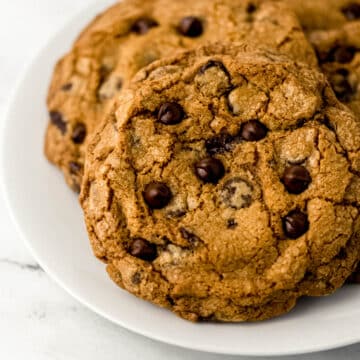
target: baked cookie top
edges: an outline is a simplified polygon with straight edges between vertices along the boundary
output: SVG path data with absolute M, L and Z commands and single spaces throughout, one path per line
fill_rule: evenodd
M 84 31 L 74 45 L 70 53 L 60 60 L 55 69 L 48 97 L 50 120 L 46 135 L 45 151 L 48 158 L 63 170 L 67 181 L 72 188 L 79 191 L 84 160 L 84 154 L 89 138 L 107 110 L 112 98 L 126 86 L 133 75 L 140 69 L 155 60 L 173 54 L 177 51 L 192 48 L 205 43 L 219 40 L 233 42 L 248 40 L 255 44 L 264 44 L 295 58 L 315 64 L 316 58 L 310 45 L 305 38 L 297 19 L 284 3 L 255 0 L 184 0 L 180 1 L 158 0 L 126 0 L 116 4 L 95 19 Z
M 292 0 L 288 2 L 295 11 L 305 31 L 322 30 L 326 30 L 338 28 L 351 21 L 360 20 L 360 0 Z
M 321 69 L 327 76 L 338 99 L 351 108 L 360 120 L 360 57 L 359 53 L 360 47 L 360 0 L 320 0 L 316 1 L 306 0 L 295 0 L 290 3 L 295 10 L 301 23 L 317 53 Z M 351 278 L 354 280 L 359 279 L 359 273 Z
M 360 166 L 360 126 L 351 112 L 337 101 L 323 74 L 307 66 L 267 50 L 261 51 L 245 45 L 211 45 L 206 47 L 156 62 L 137 74 L 130 88 L 119 97 L 118 108 L 102 125 L 88 150 L 81 200 L 92 245 L 96 256 L 107 262 L 110 275 L 121 286 L 133 294 L 170 309 L 185 318 L 230 321 L 258 320 L 272 317 L 290 310 L 301 295 L 327 295 L 340 287 L 355 267 L 359 257 L 360 244 L 359 240 Z
M 309 39 L 315 48 L 318 55 L 320 65 L 322 70 L 327 76 L 339 100 L 340 100 L 351 108 L 360 119 L 360 21 L 349 22 L 337 29 L 329 30 L 320 30 L 314 31 L 309 34 Z

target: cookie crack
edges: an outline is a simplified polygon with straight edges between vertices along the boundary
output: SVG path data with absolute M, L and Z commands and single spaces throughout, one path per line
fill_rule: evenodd
M 264 195 L 263 186 L 260 186 L 260 191 L 261 201 L 267 213 L 268 217 L 268 227 L 271 231 L 272 232 L 272 236 L 275 240 L 274 245 L 279 257 L 281 253 L 279 247 L 279 241 L 281 240 L 273 226 L 271 219 L 272 219 L 272 213 L 265 200 Z M 254 169 L 258 169 L 259 167 L 259 159 L 260 159 L 258 147 L 256 145 L 255 152 L 255 160 Z M 256 171 L 252 173 L 257 183 L 262 184 L 261 178 L 258 175 Z

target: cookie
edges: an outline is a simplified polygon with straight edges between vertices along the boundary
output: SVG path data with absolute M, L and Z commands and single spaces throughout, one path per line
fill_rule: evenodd
M 114 97 L 126 86 L 133 75 L 140 69 L 157 59 L 170 55 L 182 49 L 188 49 L 209 42 L 219 40 L 234 42 L 249 40 L 255 43 L 263 43 L 303 61 L 315 64 L 316 58 L 310 45 L 307 41 L 294 14 L 281 2 L 272 2 L 257 0 L 186 0 L 180 1 L 158 0 L 126 0 L 115 5 L 95 19 L 80 36 L 69 53 L 56 65 L 48 96 L 48 105 L 50 116 L 45 143 L 45 152 L 48 159 L 62 170 L 69 185 L 75 190 L 79 191 L 84 164 L 84 153 L 92 133 L 108 109 Z
M 289 2 L 289 3 L 296 13 L 305 31 L 310 32 L 316 30 L 326 30 L 335 29 L 341 27 L 350 21 L 360 20 L 360 0 L 293 0 Z
M 360 126 L 350 111 L 337 101 L 324 75 L 310 67 L 268 50 L 257 50 L 249 45 L 222 45 L 218 44 L 181 54 L 169 59 L 160 60 L 138 73 L 129 89 L 119 97 L 115 111 L 103 122 L 88 149 L 83 186 L 80 198 L 94 254 L 106 263 L 109 275 L 121 287 L 139 297 L 171 310 L 185 319 L 233 322 L 263 320 L 282 314 L 292 309 L 299 297 L 327 295 L 339 288 L 354 269 L 359 258 L 360 151 Z
M 304 0 L 300 1 L 294 0 L 291 4 L 296 12 L 303 27 L 306 31 L 309 39 L 317 54 L 320 65 L 323 71 L 327 76 L 339 100 L 349 106 L 356 114 L 360 116 L 360 45 L 360 1 L 340 0 L 324 0 L 314 1 Z
M 360 119 L 360 20 L 353 22 L 349 22 L 340 28 L 332 30 L 322 30 L 314 31 L 309 34 L 309 38 L 317 53 L 322 71 L 326 74 L 339 100 L 351 108 Z
M 351 108 L 360 120 L 360 26 L 360 1 L 342 0 L 320 0 L 316 1 L 304 0 L 294 0 L 291 4 L 295 10 L 304 29 L 307 33 L 309 39 L 316 51 L 322 71 L 326 74 L 338 99 Z M 355 273 L 351 279 L 356 279 L 359 275 Z

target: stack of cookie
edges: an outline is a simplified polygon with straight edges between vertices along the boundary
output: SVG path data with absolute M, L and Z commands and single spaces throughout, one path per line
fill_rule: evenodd
M 354 271 L 360 258 L 360 52 L 360 2 L 327 0 L 286 2 L 278 0 L 123 0 L 97 17 L 81 34 L 71 51 L 56 66 L 48 97 L 50 120 L 46 135 L 45 152 L 49 160 L 60 168 L 72 189 L 79 192 L 89 236 L 95 255 L 107 264 L 107 271 L 116 284 L 137 296 L 173 311 L 185 319 L 235 322 L 267 319 L 290 311 L 301 296 L 326 296 L 339 289 Z M 352 281 L 359 280 L 356 272 Z

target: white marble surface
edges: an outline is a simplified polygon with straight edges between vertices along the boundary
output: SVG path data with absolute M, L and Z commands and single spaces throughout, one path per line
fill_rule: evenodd
M 152 360 L 179 359 L 199 360 L 234 359 L 230 357 L 193 352 L 161 344 L 131 333 L 108 322 L 84 308 L 50 280 L 25 249 L 10 220 L 0 196 L 0 359 L 59 360 L 105 360 L 118 358 L 125 359 L 148 359 Z M 16 80 L 29 60 L 55 31 L 72 16 L 88 4 L 90 0 L 0 0 L 0 126 L 4 119 L 5 110 Z M 343 349 L 316 354 L 285 358 L 285 360 L 360 360 L 360 344 Z

